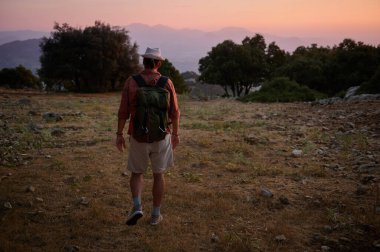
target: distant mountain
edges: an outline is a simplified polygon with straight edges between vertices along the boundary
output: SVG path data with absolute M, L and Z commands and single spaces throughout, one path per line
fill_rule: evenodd
M 143 53 L 147 47 L 160 47 L 163 55 L 169 59 L 173 64 L 177 68 L 182 72 L 187 71 L 198 71 L 198 62 L 200 58 L 206 56 L 208 51 L 218 44 L 228 39 L 232 40 L 239 44 L 247 36 L 252 37 L 256 33 L 246 29 L 237 27 L 229 27 L 213 32 L 206 32 L 198 30 L 188 29 L 175 29 L 162 25 L 150 26 L 142 24 L 132 24 L 125 27 L 130 33 L 131 39 L 138 43 L 140 53 Z M 265 37 L 267 44 L 274 41 L 283 49 L 290 52 L 294 51 L 298 47 L 302 45 L 308 45 L 315 43 L 321 45 L 325 45 L 325 39 L 319 38 L 308 38 L 284 37 L 267 34 L 261 34 Z
M 25 67 L 32 70 L 35 73 L 40 66 L 39 58 L 41 53 L 39 46 L 41 39 L 28 39 L 30 40 L 19 41 L 15 41 L 4 44 L 0 46 L 0 68 L 12 68 L 17 66 L 21 64 Z
M 176 68 L 181 72 L 190 71 L 198 72 L 198 63 L 199 59 L 205 56 L 213 47 L 227 39 L 233 40 L 234 42 L 239 43 L 247 36 L 252 37 L 256 33 L 246 29 L 237 27 L 229 27 L 213 32 L 207 32 L 191 29 L 175 29 L 161 25 L 151 26 L 135 23 L 124 27 L 129 32 L 132 42 L 136 42 L 139 46 L 139 52 L 144 53 L 146 47 L 157 47 L 161 48 L 162 54 L 171 61 Z M 40 40 L 30 38 L 39 38 L 50 35 L 46 32 L 30 31 L 16 31 L 12 32 L 0 32 L 0 42 L 14 38 L 14 40 L 31 39 L 23 41 L 15 41 L 11 43 L 7 43 L 0 46 L 0 68 L 9 67 L 13 67 L 22 64 L 26 67 L 30 68 L 34 71 L 40 67 L 39 58 L 40 51 L 38 45 Z M 326 45 L 326 39 L 316 38 L 283 37 L 267 34 L 263 34 L 266 40 L 267 44 L 274 41 L 283 49 L 290 52 L 294 51 L 298 46 L 314 43 L 321 45 Z
M 49 35 L 49 32 L 38 31 L 26 30 L 21 30 L 19 31 L 0 31 L 0 45 L 14 41 L 18 40 L 23 41 L 21 40 L 34 39 L 38 39 Z

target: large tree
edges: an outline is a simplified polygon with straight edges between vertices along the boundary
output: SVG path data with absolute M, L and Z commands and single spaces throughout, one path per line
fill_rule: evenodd
M 97 20 L 94 26 L 87 27 L 84 29 L 71 27 L 67 24 L 60 25 L 56 22 L 54 29 L 49 38 L 44 38 L 40 46 L 42 51 L 41 62 L 41 68 L 38 73 L 44 81 L 50 86 L 56 84 L 63 86 L 71 90 L 97 92 L 102 91 L 115 90 L 125 80 L 127 76 L 139 70 L 137 48 L 137 44 L 131 44 L 128 32 L 124 29 L 117 27 L 112 27 Z

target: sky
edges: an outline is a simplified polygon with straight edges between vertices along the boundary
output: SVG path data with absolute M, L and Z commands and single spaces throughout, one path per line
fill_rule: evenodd
M 0 31 L 19 30 L 28 30 L 51 31 L 55 22 L 62 23 L 67 23 L 75 27 L 82 27 L 93 25 L 96 19 L 116 26 L 123 26 L 133 23 L 141 23 L 149 25 L 156 25 L 160 24 L 179 29 L 186 28 L 213 31 L 226 27 L 241 27 L 256 32 L 284 36 L 306 36 L 321 37 L 342 36 L 360 39 L 366 42 L 380 44 L 380 0 L 159 0 L 60 0 L 0 0 Z

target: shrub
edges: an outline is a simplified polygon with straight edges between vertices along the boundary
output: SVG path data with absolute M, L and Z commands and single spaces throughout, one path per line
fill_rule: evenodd
M 239 100 L 245 102 L 287 102 L 306 101 L 310 101 L 326 97 L 322 94 L 305 86 L 300 85 L 296 82 L 292 81 L 285 77 L 279 77 L 264 83 L 259 91 L 251 93 L 243 97 L 238 99 Z
M 380 68 L 379 66 L 377 70 L 375 73 L 368 82 L 364 82 L 360 87 L 357 92 L 357 94 L 365 94 L 363 93 L 372 94 L 376 94 L 380 93 Z
M 0 71 L 0 86 L 6 86 L 12 88 L 23 88 L 25 87 L 36 88 L 40 87 L 40 83 L 39 79 L 35 76 L 33 74 L 29 69 L 27 69 L 21 65 L 15 68 L 5 68 Z

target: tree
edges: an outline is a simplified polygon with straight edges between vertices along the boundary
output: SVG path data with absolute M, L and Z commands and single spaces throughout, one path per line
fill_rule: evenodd
M 111 27 L 97 20 L 94 26 L 88 27 L 84 29 L 74 28 L 65 23 L 61 27 L 57 22 L 54 27 L 54 31 L 49 38 L 44 38 L 40 46 L 42 51 L 41 62 L 40 76 L 50 87 L 54 84 L 64 86 L 70 90 L 95 92 L 113 90 L 120 86 L 127 76 L 139 70 L 138 62 L 137 45 L 130 42 L 129 36 L 127 31 L 118 27 Z
M 179 72 L 172 64 L 168 59 L 165 59 L 162 64 L 159 70 L 162 75 L 169 77 L 172 81 L 174 85 L 176 92 L 180 94 L 188 92 L 189 90 L 182 76 Z
M 32 74 L 31 70 L 27 69 L 21 65 L 17 66 L 19 67 L 13 68 L 5 68 L 0 71 L 0 86 L 5 86 L 16 89 L 19 88 L 29 87 L 30 88 L 38 88 L 40 87 L 40 83 L 39 79 L 35 76 Z

